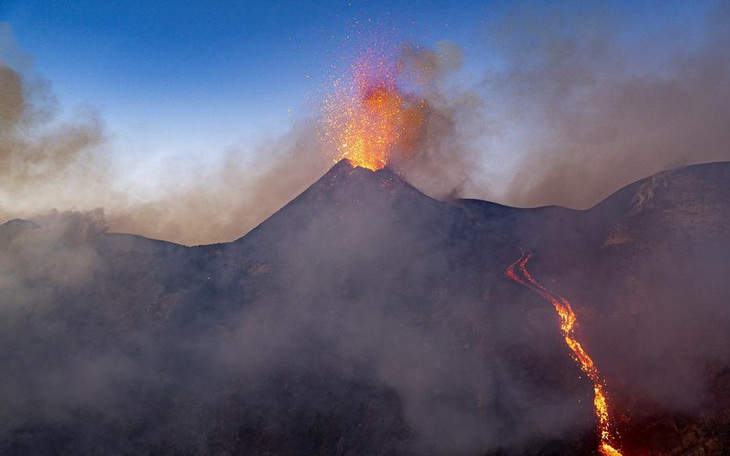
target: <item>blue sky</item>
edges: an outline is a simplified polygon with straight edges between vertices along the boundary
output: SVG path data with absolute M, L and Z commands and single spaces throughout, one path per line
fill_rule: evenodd
M 477 73 L 500 62 L 486 42 L 486 28 L 499 22 L 513 2 L 497 1 L 388 1 L 237 1 L 229 0 L 176 2 L 156 0 L 102 1 L 80 0 L 4 0 L 0 5 L 0 19 L 11 26 L 19 50 L 32 58 L 34 73 L 50 81 L 60 107 L 68 113 L 78 107 L 90 107 L 102 114 L 116 154 L 136 162 L 139 158 L 172 155 L 218 155 L 230 147 L 250 147 L 270 135 L 279 134 L 288 128 L 292 120 L 310 113 L 335 65 L 346 64 L 350 51 L 367 44 L 368 34 L 382 29 L 393 41 L 405 40 L 432 47 L 439 40 L 453 41 L 464 49 L 468 67 Z M 677 16 L 704 11 L 679 2 L 674 7 L 658 9 L 659 2 L 620 2 L 611 2 L 612 8 L 631 13 L 628 18 L 642 24 L 631 28 L 642 33 Z M 587 3 L 598 9 L 610 2 Z M 543 7 L 547 2 L 532 2 Z
M 349 49 L 362 45 L 364 27 L 356 24 L 376 23 L 394 38 L 429 44 L 445 38 L 467 46 L 475 27 L 488 18 L 490 2 L 461 2 L 458 9 L 450 1 L 412 2 L 325 1 L 321 2 L 211 1 L 172 2 L 155 0 L 101 1 L 9 0 L 1 9 L 2 19 L 11 25 L 19 50 L 33 58 L 33 72 L 50 81 L 60 106 L 69 111 L 78 106 L 91 106 L 102 114 L 118 154 L 128 155 L 217 153 L 229 146 L 286 130 L 292 117 L 306 114 L 335 64 L 344 60 Z

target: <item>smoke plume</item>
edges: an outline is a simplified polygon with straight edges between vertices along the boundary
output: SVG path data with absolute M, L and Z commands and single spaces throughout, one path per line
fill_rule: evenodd
M 676 15 L 676 4 L 655 4 L 649 14 L 665 17 L 675 15 L 664 28 L 644 30 L 624 12 L 596 3 L 575 7 L 569 4 L 518 8 L 508 14 L 504 22 L 489 30 L 487 37 L 504 61 L 503 68 L 489 73 L 483 81 L 488 99 L 498 106 L 496 119 L 508 138 L 499 154 L 514 154 L 518 157 L 514 177 L 502 200 L 512 205 L 531 206 L 554 204 L 577 208 L 589 207 L 620 187 L 662 170 L 684 165 L 730 159 L 730 133 L 725 126 L 730 118 L 730 41 L 725 24 L 730 20 L 730 7 L 719 1 L 698 20 Z M 489 196 L 475 187 L 473 195 Z

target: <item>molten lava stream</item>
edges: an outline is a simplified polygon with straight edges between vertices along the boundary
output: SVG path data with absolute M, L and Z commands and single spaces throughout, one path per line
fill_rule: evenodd
M 575 337 L 574 330 L 577 318 L 569 301 L 562 297 L 549 291 L 538 282 L 534 278 L 527 270 L 526 265 L 533 254 L 523 251 L 521 257 L 507 268 L 506 274 L 509 279 L 531 289 L 546 300 L 550 301 L 559 315 L 561 332 L 567 345 L 572 351 L 573 357 L 583 372 L 592 380 L 594 387 L 594 410 L 598 420 L 598 429 L 600 437 L 599 451 L 604 456 L 622 456 L 621 452 L 614 447 L 610 418 L 604 384 L 592 359 Z

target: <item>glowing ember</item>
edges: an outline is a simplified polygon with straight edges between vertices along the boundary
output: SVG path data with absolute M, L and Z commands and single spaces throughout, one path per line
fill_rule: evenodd
M 598 421 L 598 428 L 600 436 L 600 444 L 599 451 L 604 456 L 622 456 L 621 452 L 614 447 L 609 413 L 606 396 L 604 389 L 604 384 L 592 359 L 575 338 L 574 329 L 577 318 L 569 302 L 564 298 L 549 291 L 536 281 L 527 270 L 526 266 L 532 254 L 523 252 L 522 256 L 507 268 L 506 273 L 508 278 L 531 289 L 545 299 L 551 302 L 559 315 L 561 324 L 561 330 L 565 341 L 572 351 L 573 357 L 581 369 L 592 381 L 594 385 L 594 408 Z
M 324 141 L 335 148 L 335 162 L 345 158 L 354 166 L 360 166 L 374 171 L 385 167 L 391 154 L 397 150 L 403 153 L 409 150 L 421 127 L 424 115 L 425 102 L 403 93 L 396 85 L 397 74 L 395 62 L 385 54 L 369 52 L 351 67 L 352 73 L 346 78 L 335 80 L 334 91 L 326 99 L 324 105 L 324 119 L 320 134 Z

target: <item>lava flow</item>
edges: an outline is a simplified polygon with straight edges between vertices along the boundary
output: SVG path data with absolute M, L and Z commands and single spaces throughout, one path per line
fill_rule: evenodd
M 385 167 L 392 153 L 397 150 L 401 153 L 408 153 L 420 131 L 424 118 L 425 102 L 400 90 L 397 84 L 398 75 L 395 62 L 386 54 L 371 52 L 361 57 L 351 68 L 351 74 L 347 77 L 334 80 L 334 90 L 325 100 L 323 107 L 324 120 L 320 132 L 321 139 L 336 149 L 335 162 L 346 158 L 352 165 L 369 169 L 374 171 Z
M 598 421 L 598 429 L 600 436 L 600 444 L 599 451 L 604 456 L 622 456 L 621 452 L 614 446 L 611 425 L 604 384 L 600 377 L 599 372 L 590 356 L 576 339 L 574 333 L 574 328 L 577 319 L 569 301 L 562 297 L 549 291 L 533 278 L 527 270 L 526 266 L 532 254 L 523 252 L 521 257 L 507 268 L 506 274 L 509 279 L 529 288 L 552 303 L 560 318 L 561 330 L 566 343 L 572 351 L 573 357 L 583 372 L 592 380 L 594 387 L 594 408 Z

